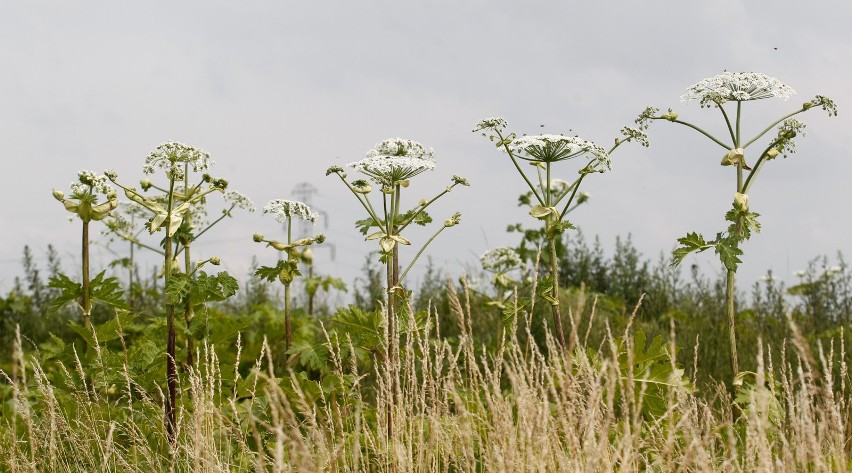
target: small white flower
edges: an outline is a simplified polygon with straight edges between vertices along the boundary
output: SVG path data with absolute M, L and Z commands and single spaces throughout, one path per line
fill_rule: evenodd
M 233 204 L 237 207 L 241 209 L 247 210 L 254 213 L 255 209 L 254 203 L 248 197 L 241 193 L 233 190 L 228 192 L 224 195 L 224 199 L 229 202 Z
M 310 208 L 302 202 L 276 199 L 269 202 L 263 209 L 263 213 L 272 213 L 279 222 L 284 223 L 288 222 L 291 218 L 299 218 L 314 223 L 319 215 L 315 212 L 312 212 Z
M 509 247 L 499 247 L 485 252 L 480 258 L 481 264 L 485 270 L 495 272 L 504 272 L 519 267 L 523 265 L 523 261 L 515 250 Z
M 86 194 L 94 192 L 106 195 L 114 191 L 106 175 L 100 175 L 88 170 L 82 170 L 78 172 L 79 182 L 72 183 L 70 187 L 73 194 Z
M 478 121 L 475 127 L 472 131 L 475 132 L 483 130 L 491 130 L 499 132 L 502 132 L 508 125 L 507 121 L 501 117 L 492 117 L 490 118 L 485 118 Z
M 392 186 L 397 182 L 409 179 L 427 170 L 434 169 L 435 165 L 434 154 L 432 150 L 428 150 L 420 143 L 410 140 L 396 138 L 382 141 L 376 145 L 375 149 L 368 150 L 365 159 L 347 164 L 365 174 L 381 185 Z
M 711 105 L 711 103 L 723 103 L 727 101 L 744 101 L 755 100 L 773 97 L 779 97 L 787 100 L 792 95 L 796 93 L 793 89 L 776 78 L 760 73 L 743 73 L 726 72 L 702 80 L 688 88 L 685 94 L 681 96 L 681 102 L 687 102 L 693 100 L 699 100 L 702 107 Z
M 568 137 L 560 135 L 546 135 L 524 136 L 513 140 L 509 145 L 510 149 L 520 158 L 524 160 L 551 163 L 578 157 L 585 157 L 590 159 L 591 163 L 590 167 L 594 168 L 604 164 L 608 169 L 610 165 L 609 157 L 604 148 L 592 142 L 576 137 Z
M 184 165 L 187 164 L 196 172 L 207 170 L 214 164 L 209 155 L 206 151 L 175 141 L 168 141 L 161 144 L 153 151 L 148 156 L 143 167 L 144 174 L 152 174 L 156 168 L 165 169 L 173 179 L 178 180 L 183 178 L 184 169 Z

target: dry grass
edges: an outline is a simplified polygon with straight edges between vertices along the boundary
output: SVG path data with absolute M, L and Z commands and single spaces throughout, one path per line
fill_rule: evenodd
M 375 388 L 352 360 L 339 357 L 348 341 L 334 340 L 332 354 L 335 374 L 356 380 L 348 388 L 329 393 L 309 393 L 295 374 L 276 379 L 267 349 L 255 363 L 254 396 L 239 398 L 225 386 L 238 373 L 224 372 L 212 349 L 205 349 L 196 368 L 183 374 L 177 443 L 169 448 L 163 426 L 163 392 L 144 392 L 127 371 L 120 393 L 109 397 L 91 387 L 80 365 L 67 370 L 64 391 L 49 382 L 37 361 L 22 362 L 20 343 L 14 348 L 19 357 L 13 374 L 2 374 L 14 387 L 14 416 L 0 420 L 0 469 L 11 471 L 295 471 L 601 471 L 843 471 L 852 468 L 847 445 L 849 412 L 845 365 L 835 361 L 835 346 L 813 357 L 798 337 L 789 352 L 761 353 L 756 373 L 747 377 L 736 404 L 723 386 L 715 393 L 697 392 L 681 379 L 670 378 L 666 414 L 654 418 L 641 411 L 644 386 L 614 362 L 620 340 L 610 336 L 593 358 L 578 350 L 574 356 L 549 356 L 513 337 L 505 341 L 498 356 L 482 356 L 471 336 L 470 312 L 466 303 L 451 293 L 451 303 L 463 336 L 455 349 L 434 335 L 440 327 L 430 327 L 431 339 L 409 325 L 411 336 L 406 337 L 393 367 L 380 366 L 370 377 L 378 380 Z M 392 435 L 388 438 L 388 408 L 392 409 Z

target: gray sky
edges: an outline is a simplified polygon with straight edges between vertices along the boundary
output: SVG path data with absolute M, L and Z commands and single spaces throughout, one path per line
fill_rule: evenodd
M 457 275 L 487 248 L 517 243 L 516 234 L 505 234 L 507 224 L 535 222 L 515 202 L 525 186 L 505 155 L 471 129 L 479 118 L 503 115 L 517 133 L 564 133 L 607 144 L 648 105 L 674 108 L 682 118 L 720 131 L 720 114 L 678 101 L 687 86 L 724 70 L 762 72 L 778 77 L 799 93 L 787 102 L 777 99 L 747 103 L 744 130 L 755 131 L 819 93 L 836 99 L 841 115 L 830 119 L 820 110 L 804 114 L 809 134 L 798 141 L 799 154 L 767 164 L 751 193 L 751 208 L 761 214 L 764 231 L 747 243 L 739 287 L 747 287 L 769 268 L 787 282 L 815 256 L 849 250 L 852 161 L 849 156 L 852 50 L 852 6 L 847 2 L 749 1 L 495 2 L 454 0 L 410 3 L 385 1 L 219 2 L 5 2 L 0 5 L 0 145 L 4 166 L 0 198 L 0 288 L 7 290 L 20 270 L 21 249 L 28 243 L 41 260 L 49 242 L 58 247 L 68 274 L 79 257 L 79 222 L 69 223 L 64 208 L 49 195 L 52 187 L 67 191 L 78 170 L 115 168 L 124 182 L 139 182 L 144 157 L 159 143 L 173 139 L 206 149 L 217 163 L 213 173 L 229 179 L 232 188 L 248 194 L 259 207 L 274 198 L 291 198 L 293 186 L 306 181 L 318 188 L 311 204 L 328 215 L 327 236 L 336 249 L 335 262 L 326 250 L 317 250 L 319 270 L 351 279 L 358 274 L 366 252 L 378 246 L 362 240 L 352 224 L 363 211 L 337 178 L 324 176 L 328 166 L 358 160 L 377 142 L 390 137 L 410 138 L 436 150 L 437 170 L 415 178 L 407 191 L 411 204 L 444 188 L 454 173 L 468 178 L 473 186 L 455 190 L 432 209 L 437 222 L 460 209 L 463 224 L 445 232 L 429 251 L 439 266 Z M 718 165 L 725 151 L 692 131 L 666 122 L 650 128 L 651 149 L 625 145 L 614 155 L 613 172 L 588 178 L 582 189 L 592 194 L 592 202 L 572 215 L 588 238 L 599 234 L 609 252 L 617 235 L 631 233 L 635 244 L 651 260 L 675 247 L 676 239 L 694 230 L 711 237 L 722 228 L 734 192 L 733 170 Z M 259 212 L 221 223 L 198 245 L 198 257 L 218 255 L 235 275 L 246 273 L 253 254 L 270 264 L 276 256 L 250 240 L 255 231 L 274 237 L 281 226 Z M 709 273 L 721 271 L 717 258 L 709 252 L 687 259 Z M 571 179 L 578 168 L 569 161 L 556 176 Z M 93 265 L 103 267 L 111 256 L 99 250 Z M 407 234 L 416 244 L 426 240 L 427 232 Z

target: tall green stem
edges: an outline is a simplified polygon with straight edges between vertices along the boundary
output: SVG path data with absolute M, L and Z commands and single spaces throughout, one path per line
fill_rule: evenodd
M 551 295 L 553 299 L 551 302 L 552 315 L 554 320 L 554 327 L 557 333 L 557 339 L 563 351 L 566 347 L 563 327 L 562 324 L 559 297 L 560 296 L 558 270 L 558 264 L 555 237 L 550 236 L 548 240 L 550 252 L 550 269 L 553 285 Z
M 82 313 L 84 326 L 90 332 L 92 328 L 90 313 L 91 315 L 92 304 L 90 295 L 89 240 L 89 221 L 84 220 L 82 232 L 82 292 L 80 304 L 82 309 Z
M 170 443 L 174 443 L 176 439 L 176 403 L 177 381 L 176 358 L 176 334 L 174 322 L 175 309 L 173 304 L 167 301 L 166 306 L 168 326 L 167 351 L 167 382 L 168 396 L 166 401 L 165 418 L 167 437 Z M 164 243 L 165 257 L 164 280 L 164 288 L 168 286 L 171 276 L 173 251 L 170 230 L 173 206 L 174 190 L 174 179 L 170 176 L 170 185 L 168 194 L 167 217 L 165 221 L 166 235 Z
M 291 318 L 290 297 L 290 283 L 286 283 L 285 286 L 284 296 L 285 314 L 285 350 L 290 350 L 292 335 Z M 288 261 L 291 261 L 291 250 L 289 246 L 292 242 L 292 218 L 288 216 L 287 223 L 287 240 L 288 248 L 285 252 Z
M 733 374 L 735 377 L 739 372 L 736 339 L 735 316 L 734 291 L 735 291 L 735 271 L 730 269 L 727 272 L 726 303 L 726 307 L 728 315 L 728 320 L 730 344 Z

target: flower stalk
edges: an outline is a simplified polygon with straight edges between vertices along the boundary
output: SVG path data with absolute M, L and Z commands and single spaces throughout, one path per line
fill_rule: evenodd
M 758 214 L 750 211 L 748 194 L 760 169 L 766 162 L 781 154 L 786 156 L 795 152 L 795 136 L 804 134 L 804 124 L 793 117 L 815 107 L 820 107 L 833 117 L 837 113 L 835 103 L 824 96 L 818 95 L 812 100 L 803 104 L 801 108 L 786 114 L 774 121 L 751 139 L 744 141 L 742 133 L 743 103 L 773 97 L 787 99 L 796 92 L 776 78 L 760 73 L 725 73 L 702 80 L 687 89 L 687 93 L 680 98 L 684 102 L 698 100 L 701 106 L 720 110 L 730 135 L 731 143 L 726 143 L 712 136 L 700 127 L 689 122 L 677 119 L 677 114 L 670 109 L 667 113 L 660 115 L 656 107 L 649 107 L 635 120 L 641 129 L 647 129 L 652 121 L 665 120 L 686 126 L 698 132 L 729 151 L 722 159 L 721 165 L 736 167 L 733 208 L 726 213 L 725 218 L 730 224 L 726 231 L 719 232 L 714 240 L 706 241 L 702 235 L 692 232 L 677 240 L 683 245 L 674 251 L 672 265 L 678 265 L 690 252 L 699 252 L 714 248 L 726 270 L 726 305 L 732 370 L 735 378 L 740 372 L 737 352 L 736 331 L 735 278 L 742 253 L 741 244 L 749 239 L 752 232 L 759 232 Z M 745 156 L 748 148 L 777 126 L 777 136 L 769 141 L 752 168 L 747 165 Z M 729 102 L 736 102 L 735 116 L 733 126 L 724 105 Z

